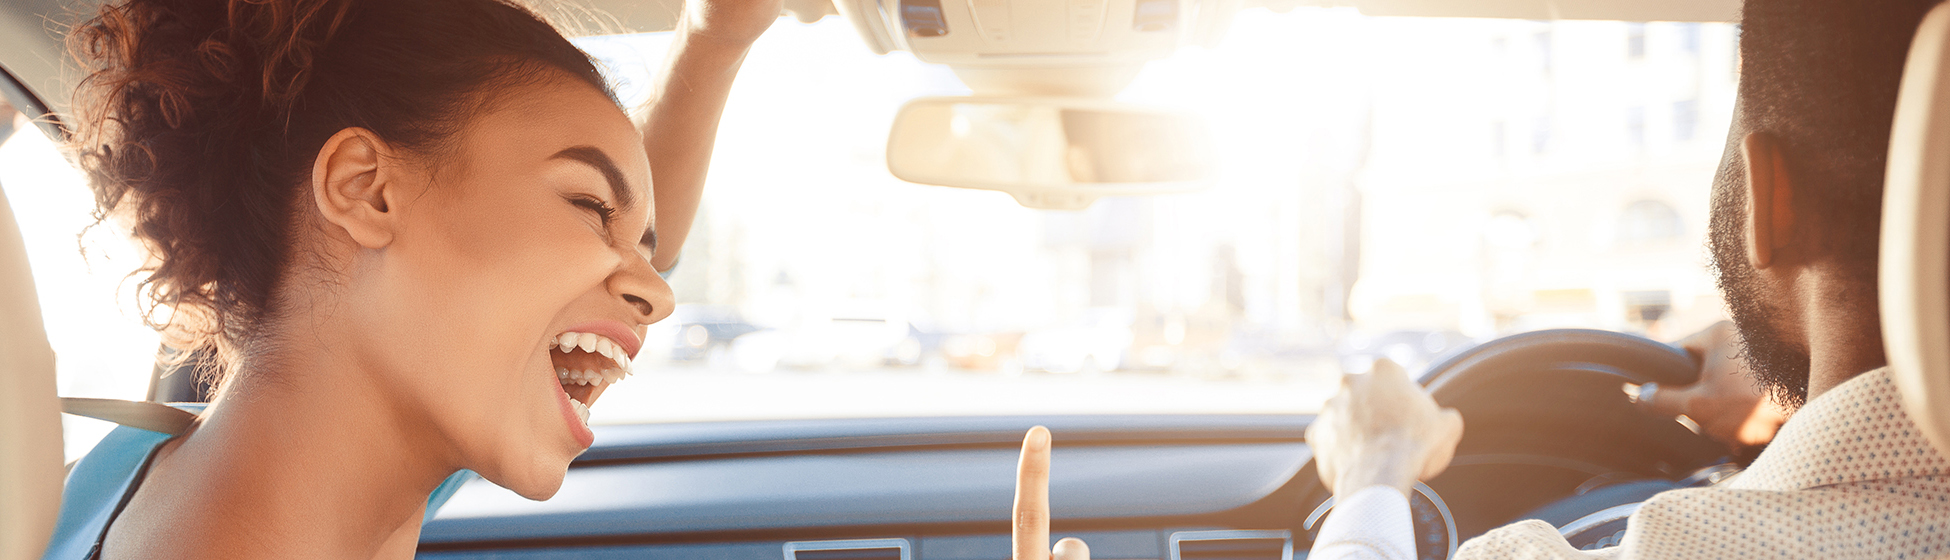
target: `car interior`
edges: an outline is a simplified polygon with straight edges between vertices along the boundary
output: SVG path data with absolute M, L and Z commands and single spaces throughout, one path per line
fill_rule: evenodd
M 995 372 L 981 379 L 1088 384 L 1140 375 L 1136 390 L 1099 392 L 1106 399 L 1172 399 L 1162 378 L 1195 377 L 1186 359 L 1149 370 L 1143 316 L 1080 315 L 1073 328 L 1000 334 L 930 327 L 905 309 L 839 302 L 816 322 L 822 338 L 805 338 L 727 303 L 681 308 L 665 328 L 669 363 L 774 374 L 702 373 L 672 380 L 731 400 L 750 390 L 756 407 L 793 413 L 673 417 L 620 410 L 595 427 L 597 443 L 575 461 L 555 498 L 533 502 L 477 478 L 461 487 L 424 527 L 418 554 L 425 558 L 724 558 L 968 560 L 1008 556 L 1013 474 L 1024 429 L 1041 424 L 1055 433 L 1052 537 L 1082 537 L 1096 559 L 1303 559 L 1333 501 L 1314 469 L 1304 433 L 1318 399 L 1216 396 L 1197 406 L 956 404 L 958 385 L 944 384 L 938 407 L 896 403 L 926 370 Z M 972 197 L 1052 231 L 1134 200 L 1164 200 L 1143 213 L 1225 192 L 1234 145 L 1199 112 L 1118 93 L 1163 82 L 1147 66 L 1210 65 L 1216 48 L 1261 49 L 1248 18 L 1315 14 L 1431 25 L 1482 18 L 1516 26 L 1603 20 L 1636 35 L 1617 49 L 1644 49 L 1646 25 L 1734 24 L 1739 0 L 1107 0 L 1055 3 L 1021 0 L 790 0 L 774 35 L 838 27 L 863 68 L 896 59 L 923 94 L 839 91 L 876 101 L 881 120 L 835 124 L 885 150 L 855 157 L 902 189 Z M 1685 352 L 1654 338 L 1644 324 L 1577 324 L 1538 315 L 1485 328 L 1429 327 L 1388 348 L 1354 350 L 1346 339 L 1314 350 L 1331 371 L 1324 385 L 1378 357 L 1416 356 L 1417 377 L 1440 405 L 1459 409 L 1468 427 L 1447 472 L 1416 487 L 1411 504 L 1420 558 L 1447 559 L 1462 541 L 1517 520 L 1544 519 L 1581 549 L 1615 545 L 1636 505 L 1663 490 L 1718 484 L 1738 474 L 1739 462 L 1693 426 L 1640 413 L 1620 386 L 1690 383 L 1697 367 Z M 1890 150 L 1881 239 L 1880 297 L 1887 352 L 1908 408 L 1939 450 L 1950 450 L 1950 160 L 1926 156 L 1950 149 L 1950 18 L 1941 6 L 1918 33 L 1906 68 Z M 75 443 L 63 411 L 134 425 L 173 421 L 70 390 L 43 314 L 51 287 L 35 275 L 25 192 L 46 186 L 6 181 L 0 204 L 0 401 L 0 560 L 39 558 L 55 522 Z M 60 21 L 77 10 L 74 2 L 8 0 L 0 11 L 0 95 L 37 127 L 12 134 L 65 138 L 62 115 L 74 75 L 64 67 Z M 581 44 L 626 74 L 625 64 L 674 26 L 677 0 L 584 0 L 565 17 L 602 31 Z M 739 230 L 703 228 L 677 275 L 758 263 L 736 258 Z M 207 401 L 197 376 L 152 366 L 135 401 Z M 836 388 L 828 401 L 793 395 L 827 383 L 818 371 L 879 368 L 908 367 L 872 378 L 892 389 Z M 765 268 L 754 299 L 791 289 L 813 294 L 816 281 Z M 1195 344 L 1198 314 L 1160 322 L 1159 338 Z M 1636 314 L 1663 305 L 1627 291 L 1613 303 Z M 803 106 L 767 108 L 767 117 L 822 119 Z M 1375 205 L 1415 192 L 1377 188 L 1357 193 Z M 1101 254 L 1115 227 L 1076 234 Z M 719 152 L 747 150 L 740 135 L 727 131 Z M 1360 271 L 1390 253 L 1362 246 Z M 1500 223 L 1492 216 L 1486 237 L 1493 262 Z M 1122 338 L 1101 343 L 1105 323 L 1123 325 Z M 787 77 L 768 81 L 748 69 L 758 88 L 790 85 Z M 836 54 L 806 46 L 806 66 Z M 742 100 L 735 95 L 726 130 L 735 130 Z M 1439 232 L 1414 238 L 1443 252 Z M 1226 301 L 1227 272 L 1209 289 Z M 1717 155 L 1720 138 L 1704 134 L 1705 151 Z M 1583 41 L 1570 26 L 1550 40 Z M 1354 55 L 1325 49 L 1306 55 L 1329 59 Z M 1388 227 L 1370 216 L 1345 227 Z M 741 175 L 714 170 L 713 186 Z M 814 367 L 806 346 L 827 348 Z M 816 66 L 789 80 L 815 80 Z

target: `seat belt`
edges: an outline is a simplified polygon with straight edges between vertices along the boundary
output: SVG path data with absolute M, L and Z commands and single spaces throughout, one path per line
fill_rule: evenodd
M 110 399 L 62 397 L 60 401 L 64 413 L 112 422 L 119 425 L 161 433 L 174 436 L 184 434 L 198 418 L 197 414 L 159 403 Z

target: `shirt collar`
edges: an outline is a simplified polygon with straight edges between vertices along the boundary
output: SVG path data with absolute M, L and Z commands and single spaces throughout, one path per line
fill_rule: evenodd
M 1774 490 L 1799 490 L 1842 484 L 1911 477 L 1944 475 L 1950 468 L 1950 462 L 1929 443 L 1902 406 L 1902 400 L 1887 368 L 1878 368 L 1855 377 L 1806 403 L 1779 431 L 1771 444 L 1734 483 L 1731 487 Z

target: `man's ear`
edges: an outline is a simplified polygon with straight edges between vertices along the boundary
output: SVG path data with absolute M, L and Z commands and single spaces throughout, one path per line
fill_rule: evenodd
M 399 199 L 399 185 L 394 184 L 397 176 L 386 152 L 386 145 L 371 131 L 359 128 L 347 128 L 330 137 L 320 149 L 311 174 L 310 186 L 316 204 L 325 221 L 343 230 L 359 245 L 368 249 L 378 249 L 389 245 L 395 232 L 397 213 L 392 211 L 394 201 Z
M 1745 168 L 1746 184 L 1749 204 L 1745 213 L 1748 255 L 1756 269 L 1767 269 L 1775 263 L 1779 252 L 1793 243 L 1796 223 L 1793 205 L 1793 184 L 1789 175 L 1785 159 L 1777 140 L 1763 132 L 1754 132 L 1744 137 L 1741 149 Z

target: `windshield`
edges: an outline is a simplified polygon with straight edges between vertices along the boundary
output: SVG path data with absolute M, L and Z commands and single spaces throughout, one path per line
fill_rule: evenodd
M 917 96 L 968 94 L 950 70 L 899 53 L 876 57 L 842 18 L 775 24 L 748 57 L 723 120 L 701 215 L 670 280 L 680 304 L 673 318 L 652 327 L 633 377 L 609 390 L 593 410 L 596 423 L 829 417 L 1083 413 L 1289 413 L 1315 410 L 1347 372 L 1383 356 L 1417 367 L 1488 338 L 1538 328 L 1591 327 L 1673 339 L 1720 318 L 1722 306 L 1703 261 L 1708 192 L 1730 119 L 1737 57 L 1732 25 L 1364 17 L 1350 9 L 1298 9 L 1285 13 L 1242 11 L 1220 45 L 1190 48 L 1148 66 L 1118 100 L 1189 111 L 1205 120 L 1219 149 L 1220 182 L 1203 193 L 1103 199 L 1085 211 L 1027 210 L 1003 193 L 903 184 L 885 168 L 886 135 L 900 104 Z M 142 330 L 130 302 L 110 299 L 127 267 L 88 264 L 76 254 L 74 234 L 87 223 L 88 193 L 38 134 L 18 134 L 0 150 L 0 180 L 23 220 L 66 395 L 142 398 L 156 337 Z M 578 41 L 606 64 L 629 104 L 641 103 L 670 35 L 588 37 Z

